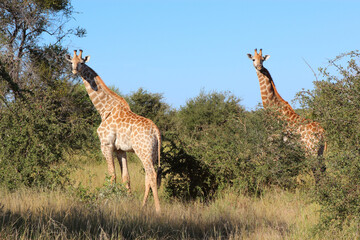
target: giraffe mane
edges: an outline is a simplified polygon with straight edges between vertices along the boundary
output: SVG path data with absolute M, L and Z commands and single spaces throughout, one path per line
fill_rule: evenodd
M 278 99 L 289 108 L 289 110 L 295 113 L 296 114 L 292 107 L 291 106 L 288 102 L 284 100 L 278 92 L 274 82 L 269 72 L 266 68 L 263 68 L 265 74 L 269 79 L 272 87 L 273 87 L 275 95 L 277 98 Z
M 106 85 L 99 75 L 96 74 L 96 77 L 95 77 L 103 89 L 113 97 L 120 101 L 124 106 L 125 107 L 129 110 L 131 110 L 129 105 L 124 98 L 120 96 L 113 91 L 109 88 Z
M 91 71 L 92 71 L 95 76 L 95 78 L 101 87 L 106 92 L 113 97 L 119 101 L 126 109 L 131 110 L 129 105 L 124 98 L 120 96 L 113 91 L 109 88 L 107 86 L 101 78 L 92 68 L 85 64 L 84 65 Z

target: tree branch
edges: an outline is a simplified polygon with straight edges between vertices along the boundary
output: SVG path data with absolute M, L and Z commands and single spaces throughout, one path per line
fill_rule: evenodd
M 315 77 L 316 81 L 318 81 L 318 80 L 317 76 L 315 72 L 308 62 L 303 58 L 302 57 L 303 60 L 306 64 L 311 70 L 313 73 Z
M 1 61 L 0 62 L 0 77 L 5 80 L 8 84 L 10 89 L 15 93 L 15 95 L 19 96 L 22 100 L 25 100 L 24 96 L 22 95 L 21 90 L 16 82 L 14 82 L 9 74 L 6 70 L 4 65 L 3 65 Z

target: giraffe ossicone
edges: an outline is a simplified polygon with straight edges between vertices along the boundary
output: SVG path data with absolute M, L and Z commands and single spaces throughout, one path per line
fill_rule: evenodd
M 259 54 L 255 48 L 254 55 L 248 54 L 248 56 L 253 62 L 258 78 L 260 86 L 261 97 L 264 108 L 273 107 L 278 108 L 281 119 L 287 122 L 290 132 L 296 131 L 295 132 L 300 135 L 300 140 L 308 155 L 317 156 L 322 156 L 326 148 L 326 143 L 324 137 L 324 130 L 319 123 L 302 117 L 297 114 L 290 105 L 290 104 L 283 99 L 277 91 L 273 80 L 268 70 L 263 66 L 263 62 L 269 59 L 269 55 L 262 56 L 262 48 L 259 52 Z
M 145 206 L 151 187 L 153 193 L 156 212 L 160 212 L 160 205 L 157 188 L 159 186 L 160 162 L 160 158 L 161 138 L 159 129 L 151 120 L 133 113 L 125 99 L 119 96 L 107 87 L 103 81 L 94 70 L 85 64 L 91 58 L 88 56 L 82 58 L 82 49 L 78 55 L 75 49 L 73 57 L 66 55 L 66 59 L 72 64 L 72 72 L 75 74 L 80 74 L 88 94 L 91 100 L 101 117 L 101 123 L 97 130 L 98 135 L 101 143 L 101 151 L 106 159 L 110 176 L 112 182 L 116 180 L 115 168 L 113 156 L 114 151 L 119 163 L 123 181 L 130 192 L 130 177 L 128 172 L 126 152 L 135 152 L 143 164 L 145 171 L 145 192 L 143 202 Z M 158 172 L 155 171 L 154 164 L 158 161 Z

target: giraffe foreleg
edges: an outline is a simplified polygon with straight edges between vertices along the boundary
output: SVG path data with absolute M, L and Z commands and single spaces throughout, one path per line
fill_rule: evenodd
M 131 193 L 130 182 L 130 178 L 128 170 L 127 159 L 127 157 L 126 152 L 119 150 L 117 150 L 116 153 L 117 158 L 119 162 L 121 171 L 122 178 L 122 182 L 126 184 L 125 185 L 129 193 Z
M 114 161 L 113 156 L 113 146 L 106 144 L 101 144 L 101 150 L 106 160 L 108 167 L 108 172 L 111 177 L 110 181 L 112 182 L 110 183 L 116 183 L 116 177 Z

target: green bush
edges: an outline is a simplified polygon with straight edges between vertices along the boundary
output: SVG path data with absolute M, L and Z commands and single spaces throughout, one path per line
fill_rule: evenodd
M 359 152 L 347 151 L 340 151 L 336 153 L 332 153 L 328 158 L 329 164 L 328 170 L 329 168 L 328 174 L 322 179 L 322 183 L 317 192 L 317 200 L 322 205 L 321 214 L 321 222 L 318 228 L 322 229 L 332 227 L 342 228 L 344 223 L 348 223 L 353 224 L 353 223 L 360 224 L 360 169 Z
M 140 88 L 135 92 L 133 92 L 125 97 L 125 98 L 133 112 L 141 116 L 151 119 L 159 128 L 161 132 L 169 131 L 173 126 L 173 118 L 174 112 L 167 103 L 165 103 L 163 99 L 163 95 L 158 93 L 150 93 L 142 88 Z
M 77 197 L 81 202 L 85 203 L 88 207 L 92 208 L 105 199 L 119 200 L 125 197 L 128 197 L 128 191 L 123 183 L 111 183 L 111 177 L 107 175 L 102 186 L 92 190 L 88 187 L 83 186 L 81 182 L 77 187 L 70 186 L 68 189 L 70 194 Z
M 0 137 L 2 143 L 0 146 L 0 183 L 11 189 L 21 186 L 44 186 L 51 187 L 67 181 L 66 177 L 68 170 L 59 165 L 62 154 L 61 141 L 63 137 L 61 125 L 59 125 L 55 115 L 41 108 L 46 106 L 37 105 L 39 107 L 29 109 L 25 108 L 26 103 L 20 104 L 13 103 L 11 107 L 1 112 L 0 125 L 1 130 Z
M 311 166 L 309 160 L 305 157 L 305 153 L 301 146 L 298 135 L 292 134 L 284 130 L 288 127 L 286 123 L 277 118 L 278 112 L 274 109 L 259 109 L 255 111 L 247 113 L 245 119 L 247 124 L 243 142 L 246 142 L 243 147 L 247 152 L 243 166 L 248 171 L 243 171 L 238 179 L 240 185 L 244 185 L 244 189 L 251 193 L 257 194 L 262 193 L 267 187 L 276 186 L 285 189 L 293 189 L 297 187 L 299 182 L 298 178 L 310 171 Z
M 0 139 L 1 143 L 0 148 L 0 184 L 12 189 L 22 186 L 30 187 L 35 186 L 49 187 L 64 186 L 68 181 L 69 168 L 65 161 L 64 153 L 92 149 L 94 145 L 98 146 L 98 141 L 93 132 L 94 126 L 99 120 L 83 86 L 71 82 L 64 73 L 65 72 L 60 63 L 48 63 L 53 59 L 52 56 L 63 53 L 62 49 L 55 46 L 41 52 L 33 53 L 32 60 L 38 64 L 31 74 L 24 73 L 24 77 L 28 77 L 27 87 L 22 95 L 24 99 L 1 98 L 3 104 L 0 108 Z M 59 67 L 50 67 L 54 65 Z
M 303 151 L 298 143 L 298 136 L 286 134 L 284 130 L 285 124 L 277 119 L 275 115 L 276 111 L 259 109 L 251 112 L 246 112 L 239 104 L 240 100 L 229 93 L 218 93 L 214 92 L 208 94 L 201 92 L 199 96 L 191 100 L 176 113 L 177 121 L 175 134 L 165 134 L 165 138 L 169 143 L 165 145 L 162 157 L 167 175 L 166 190 L 169 196 L 186 199 L 197 198 L 207 199 L 213 197 L 220 189 L 229 188 L 250 194 L 259 194 L 266 188 L 274 185 L 284 188 L 296 188 L 299 175 L 304 174 L 309 167 Z M 287 141 L 282 140 L 286 137 Z
M 320 120 L 326 132 L 326 137 L 328 145 L 328 152 L 325 159 L 327 167 L 326 176 L 322 179 L 321 184 L 317 189 L 316 195 L 318 201 L 322 206 L 320 228 L 338 227 L 342 227 L 344 223 L 351 221 L 356 221 L 359 225 L 360 213 L 360 137 L 360 79 L 359 54 L 357 51 L 340 55 L 333 60 L 329 61 L 329 66 L 320 70 L 323 80 L 318 80 L 314 82 L 315 88 L 311 91 L 307 91 L 299 93 L 299 99 L 305 109 L 311 109 L 308 115 L 313 115 Z
M 166 140 L 163 144 L 163 150 L 161 155 L 162 167 L 165 170 L 162 175 L 166 176 L 165 187 L 165 191 L 168 197 L 184 200 L 188 200 L 198 198 L 204 199 L 214 195 L 216 188 L 216 184 L 215 177 L 201 160 L 191 155 L 187 151 L 187 145 L 181 140 L 177 134 L 166 134 Z

